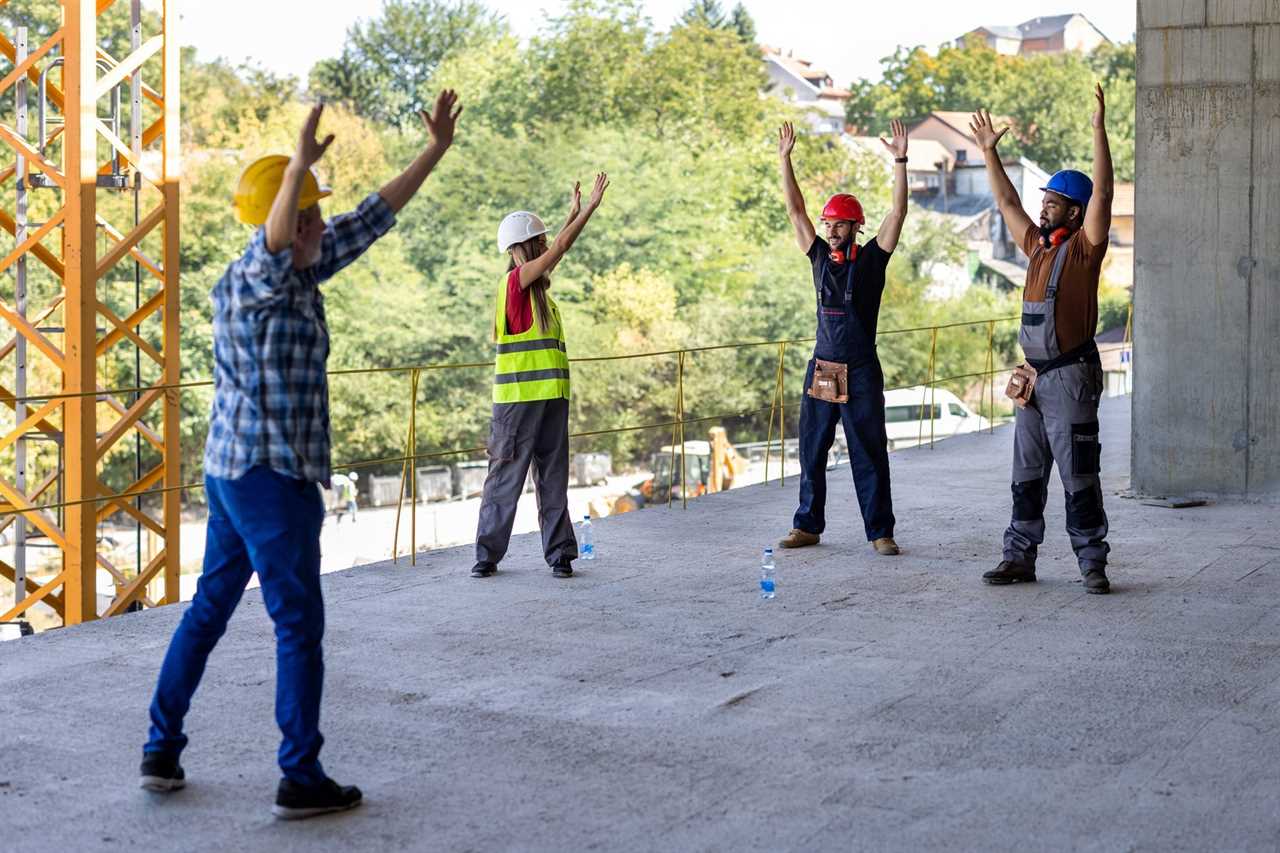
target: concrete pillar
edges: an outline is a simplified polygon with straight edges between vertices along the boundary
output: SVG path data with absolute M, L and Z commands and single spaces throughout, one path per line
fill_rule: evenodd
M 1138 0 L 1138 68 L 1136 164 L 1134 366 L 1132 477 L 1134 490 L 1146 494 L 1201 494 L 1280 499 L 1280 3 L 1275 0 Z

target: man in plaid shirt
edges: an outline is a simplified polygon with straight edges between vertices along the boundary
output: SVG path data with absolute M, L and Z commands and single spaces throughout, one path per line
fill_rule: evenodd
M 453 91 L 444 91 L 424 120 L 431 141 L 406 170 L 363 201 L 355 211 L 324 221 L 317 201 L 330 193 L 319 186 L 311 170 L 334 139 L 315 139 L 323 105 L 311 110 L 292 158 L 263 158 L 246 169 L 236 196 L 237 213 L 246 224 L 263 225 L 213 289 L 214 315 L 215 394 L 204 464 L 209 513 L 203 570 L 195 597 L 181 620 L 165 657 L 150 710 L 151 728 L 140 771 L 143 789 L 172 792 L 186 784 L 179 757 L 188 740 L 181 726 L 208 659 L 254 571 L 259 575 L 264 603 L 275 625 L 277 640 L 276 720 L 284 736 L 277 756 L 282 773 L 273 814 L 285 820 L 351 808 L 362 802 L 359 788 L 339 785 L 326 775 L 317 757 L 323 742 L 318 726 L 323 677 L 322 639 L 325 617 L 320 585 L 320 532 L 325 510 L 316 483 L 330 482 L 330 434 L 326 364 L 330 342 L 319 286 L 357 258 L 387 231 L 451 144 L 459 109 Z

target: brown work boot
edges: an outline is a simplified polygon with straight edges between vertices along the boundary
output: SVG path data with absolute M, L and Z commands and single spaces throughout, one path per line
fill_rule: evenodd
M 788 535 L 779 541 L 779 546 L 783 548 L 799 548 L 818 544 L 820 540 L 820 536 L 797 528 L 793 528 Z
M 872 544 L 878 554 L 884 556 L 895 556 L 900 554 L 900 550 L 893 537 L 883 537 L 875 539 Z

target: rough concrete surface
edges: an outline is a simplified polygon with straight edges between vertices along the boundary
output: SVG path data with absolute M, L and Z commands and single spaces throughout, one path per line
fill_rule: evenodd
M 1039 584 L 995 589 L 977 580 L 995 562 L 1008 512 L 1009 428 L 892 455 L 901 558 L 878 558 L 863 540 L 847 469 L 833 472 L 834 526 L 819 547 L 779 554 L 777 600 L 761 603 L 756 592 L 760 548 L 788 529 L 797 483 L 754 487 L 698 500 L 687 512 L 652 509 L 598 522 L 599 559 L 570 581 L 555 581 L 540 561 L 536 535 L 520 536 L 495 579 L 472 580 L 469 548 L 429 553 L 416 567 L 376 565 L 324 576 L 328 607 L 324 765 L 336 778 L 363 786 L 367 803 L 355 812 L 294 824 L 274 823 L 268 812 L 276 783 L 272 634 L 258 594 L 250 590 L 213 658 L 189 719 L 188 789 L 163 798 L 135 788 L 149 692 L 180 607 L 163 608 L 0 645 L 0 839 L 4 850 L 290 851 L 331 850 L 1278 850 L 1280 835 L 1280 537 L 1273 506 L 1222 503 L 1183 511 L 1147 506 L 1113 495 L 1128 484 L 1128 400 L 1117 398 L 1103 406 L 1104 477 L 1113 532 L 1112 596 L 1085 596 L 1064 535 L 1061 486 L 1052 487 Z

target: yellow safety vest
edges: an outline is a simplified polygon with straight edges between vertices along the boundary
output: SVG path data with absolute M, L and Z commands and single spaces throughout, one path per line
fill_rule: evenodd
M 495 318 L 497 339 L 493 399 L 494 403 L 511 403 L 570 398 L 570 372 L 562 321 L 556 303 L 548 293 L 547 300 L 551 315 L 551 325 L 545 333 L 541 330 L 535 318 L 529 329 L 521 334 L 507 334 L 506 314 L 508 281 L 504 276 L 498 291 Z

